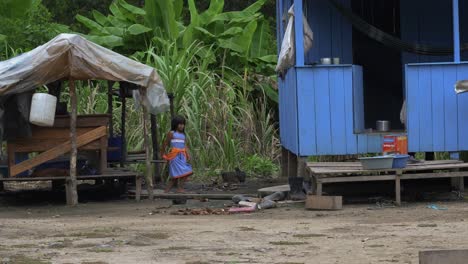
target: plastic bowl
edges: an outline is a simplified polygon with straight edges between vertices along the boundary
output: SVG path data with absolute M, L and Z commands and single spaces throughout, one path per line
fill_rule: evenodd
M 369 170 L 382 169 L 391 169 L 393 164 L 394 157 L 392 156 L 377 156 L 375 157 L 365 157 L 359 158 L 360 161 L 363 169 Z
M 407 162 L 409 158 L 409 155 L 394 155 L 394 158 L 392 168 L 405 168 L 407 166 Z

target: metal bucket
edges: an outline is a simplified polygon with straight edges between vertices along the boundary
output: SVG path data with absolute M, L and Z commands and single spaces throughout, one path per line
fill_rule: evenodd
M 390 121 L 384 120 L 380 120 L 376 121 L 376 130 L 380 132 L 386 132 L 390 130 Z

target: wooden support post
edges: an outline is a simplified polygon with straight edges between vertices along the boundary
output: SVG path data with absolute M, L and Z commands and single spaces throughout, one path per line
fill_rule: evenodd
M 107 168 L 107 137 L 101 137 L 100 140 L 100 166 L 99 166 L 101 175 Z
M 149 196 L 149 200 L 153 200 L 154 196 L 153 195 L 153 180 L 152 173 L 151 158 L 149 141 L 148 130 L 148 112 L 146 106 L 142 106 L 143 112 L 143 123 L 144 143 L 145 149 L 146 169 L 145 178 Z M 146 90 L 144 89 L 140 89 L 140 90 L 142 97 L 146 96 Z
M 297 157 L 296 155 L 289 151 L 288 152 L 288 177 L 296 177 L 298 176 L 298 172 L 297 170 L 298 166 L 298 162 Z
M 402 172 L 398 170 L 395 179 L 395 186 L 396 204 L 399 206 L 401 206 L 401 192 L 400 177 Z
M 124 167 L 126 159 L 127 152 L 126 131 L 126 99 L 125 92 L 124 88 L 120 87 L 121 108 L 121 131 L 122 143 L 121 154 L 121 158 L 120 167 Z
M 9 177 L 12 177 L 12 168 L 15 164 L 16 162 L 15 158 L 15 154 L 14 150 L 15 148 L 14 143 L 8 143 L 7 146 L 7 153 L 8 165 Z
M 315 193 L 317 196 L 321 196 L 322 195 L 322 191 L 323 185 L 321 181 L 319 180 L 321 179 L 317 179 L 316 184 L 316 189 Z
M 142 179 L 141 175 L 137 175 L 135 184 L 136 186 L 136 192 L 135 197 L 136 201 L 140 201 L 141 197 L 142 183 Z
M 450 177 L 451 183 L 451 188 L 461 192 L 465 191 L 464 190 L 464 177 L 452 177 L 451 179 Z M 450 159 L 457 160 L 461 159 L 460 158 L 460 153 L 456 152 L 450 152 Z M 453 171 L 459 171 L 459 169 L 457 169 Z
M 288 178 L 288 150 L 284 147 L 282 145 L 281 150 L 281 170 L 280 174 L 281 173 L 280 177 Z
M 0 188 L 0 192 L 4 191 L 4 182 L 2 181 L 0 181 Z M 4 175 L 0 174 L 0 180 L 3 178 L 6 178 Z
M 69 80 L 70 97 L 71 103 L 70 134 L 71 139 L 70 170 L 70 174 L 69 179 L 67 182 L 67 204 L 74 206 L 78 204 L 77 183 L 76 177 L 77 175 L 77 136 L 76 132 L 77 110 L 77 101 L 75 85 L 74 81 L 71 77 Z
M 114 135 L 113 130 L 113 90 L 112 90 L 114 82 L 113 81 L 109 81 L 107 82 L 108 88 L 108 114 L 110 115 L 109 126 L 109 137 L 111 137 L 111 139 Z
M 306 176 L 306 169 L 307 157 L 301 157 L 297 156 L 297 177 L 301 177 L 305 178 Z
M 174 94 L 172 93 L 168 93 L 168 95 L 170 103 L 170 109 L 171 119 L 174 118 L 175 114 L 174 109 Z
M 151 114 L 150 118 L 151 124 L 151 133 L 153 152 L 153 160 L 158 160 L 159 158 L 159 143 L 157 133 L 157 119 L 156 115 L 152 114 Z M 159 163 L 155 163 L 155 176 L 154 178 L 155 182 L 160 182 L 161 180 L 160 168 Z

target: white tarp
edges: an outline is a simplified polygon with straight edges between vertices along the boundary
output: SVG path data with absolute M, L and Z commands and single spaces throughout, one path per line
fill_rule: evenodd
M 294 5 L 292 5 L 288 11 L 288 25 L 287 25 L 282 43 L 278 61 L 275 71 L 282 74 L 289 68 L 295 65 L 295 41 L 294 16 Z M 303 14 L 303 23 L 304 45 L 304 55 L 312 48 L 313 40 L 313 33 L 309 25 L 305 16 Z
M 160 78 L 155 69 L 126 57 L 87 40 L 79 35 L 71 34 L 60 34 L 49 42 L 30 51 L 8 60 L 0 62 L 0 97 L 14 94 L 18 94 L 33 90 L 43 85 L 62 79 L 87 80 L 91 79 L 98 80 L 124 81 L 147 88 L 147 95 L 142 103 L 154 114 L 169 110 L 169 100 Z

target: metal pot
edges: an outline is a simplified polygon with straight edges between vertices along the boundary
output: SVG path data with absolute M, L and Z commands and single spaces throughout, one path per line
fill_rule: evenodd
M 321 64 L 323 64 L 328 65 L 332 63 L 332 62 L 331 58 L 321 58 L 320 60 Z
M 384 120 L 380 120 L 376 121 L 376 130 L 380 132 L 386 132 L 390 130 L 390 121 Z

